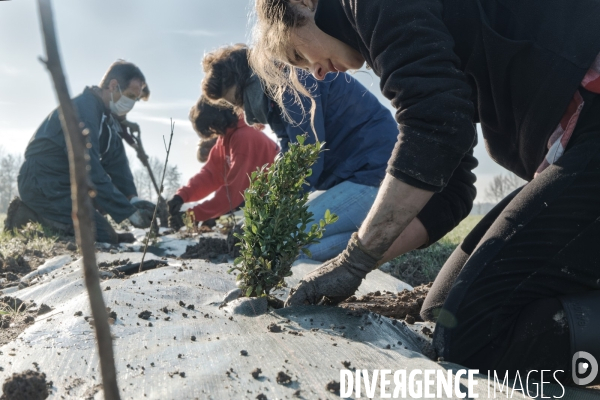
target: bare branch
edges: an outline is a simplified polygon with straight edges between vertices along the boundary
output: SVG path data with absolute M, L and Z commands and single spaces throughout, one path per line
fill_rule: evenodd
M 55 31 L 52 9 L 50 0 L 38 0 L 40 17 L 47 55 L 46 65 L 52 77 L 60 106 L 60 117 L 67 145 L 71 180 L 73 219 L 77 242 L 82 253 L 85 282 L 89 297 L 92 313 L 95 323 L 95 330 L 98 347 L 105 400 L 116 400 L 120 399 L 118 388 L 110 328 L 108 322 L 108 316 L 102 295 L 95 253 L 95 230 L 91 197 L 96 195 L 89 179 L 86 159 L 87 151 L 84 125 L 80 123 L 73 105 L 71 101 L 61 63 Z
M 174 134 L 174 129 L 175 123 L 171 120 L 171 127 L 170 140 L 167 148 L 164 136 L 162 141 L 165 142 L 166 156 L 161 181 L 160 187 L 159 198 L 160 198 L 164 189 L 164 182 L 172 143 L 172 139 Z M 146 256 L 150 238 L 150 231 L 147 236 L 144 250 L 142 258 L 139 269 L 139 273 L 143 271 L 143 267 L 145 256 Z M 153 215 L 151 227 L 154 227 L 158 210 L 161 202 L 157 202 Z

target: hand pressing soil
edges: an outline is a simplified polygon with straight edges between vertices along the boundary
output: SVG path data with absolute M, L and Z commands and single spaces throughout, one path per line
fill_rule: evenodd
M 0 400 L 41 400 L 45 399 L 49 396 L 48 387 L 49 383 L 46 382 L 46 374 L 28 370 L 22 373 L 14 373 L 11 377 L 7 378 L 2 387 L 3 391 L 3 394 Z

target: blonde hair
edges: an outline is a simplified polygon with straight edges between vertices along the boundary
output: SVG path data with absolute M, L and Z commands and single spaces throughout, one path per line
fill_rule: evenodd
M 291 94 L 295 103 L 299 104 L 304 114 L 307 114 L 300 96 L 305 96 L 311 100 L 311 107 L 309 112 L 311 117 L 311 127 L 316 137 L 314 125 L 314 118 L 316 110 L 316 103 L 311 94 L 301 82 L 298 76 L 301 70 L 289 64 L 288 59 L 291 47 L 291 36 L 293 29 L 301 27 L 310 21 L 288 0 L 256 0 L 256 23 L 253 30 L 253 45 L 249 55 L 249 64 L 253 71 L 261 80 L 266 92 L 280 107 L 285 118 L 292 121 L 284 103 L 284 97 L 286 93 Z

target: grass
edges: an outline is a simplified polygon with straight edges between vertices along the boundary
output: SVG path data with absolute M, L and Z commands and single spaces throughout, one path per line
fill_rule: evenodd
M 0 259 L 16 258 L 24 255 L 28 253 L 37 253 L 41 256 L 46 256 L 50 254 L 58 238 L 50 232 L 46 230 L 39 224 L 30 224 L 20 230 L 15 232 L 8 232 L 0 231 Z
M 384 266 L 383 270 L 388 272 L 398 278 L 412 286 L 416 286 L 432 282 L 435 278 L 445 262 L 454 250 L 481 219 L 483 216 L 470 216 L 461 222 L 461 224 L 439 241 L 426 249 L 412 251 L 397 258 L 391 261 L 388 266 Z

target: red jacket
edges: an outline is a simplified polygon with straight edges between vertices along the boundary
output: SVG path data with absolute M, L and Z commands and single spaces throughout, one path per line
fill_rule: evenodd
M 198 174 L 191 178 L 186 186 L 181 187 L 177 193 L 185 203 L 199 201 L 206 197 L 211 193 L 216 192 L 213 198 L 198 205 L 192 209 L 194 213 L 196 221 L 204 221 L 224 215 L 239 206 L 243 201 L 243 193 L 249 186 L 249 175 L 258 168 L 273 162 L 279 151 L 279 146 L 262 132 L 247 125 L 241 117 L 236 128 L 229 129 L 225 136 L 220 136 L 211 151 L 207 162 Z

